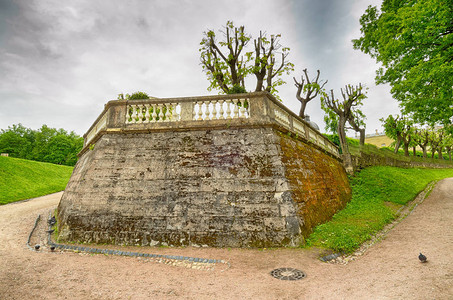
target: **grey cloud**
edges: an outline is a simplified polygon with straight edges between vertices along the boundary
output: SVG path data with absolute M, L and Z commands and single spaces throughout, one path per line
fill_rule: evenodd
M 254 0 L 215 1 L 215 6 L 212 1 L 87 1 L 69 2 L 56 0 L 48 1 L 0 1 L 0 116 L 0 129 L 19 122 L 36 129 L 45 123 L 54 127 L 61 127 L 83 134 L 100 112 L 105 102 L 114 98 L 121 92 L 145 91 L 154 96 L 163 97 L 204 95 L 209 84 L 201 69 L 198 50 L 203 31 L 220 28 L 228 20 L 233 20 L 237 25 L 244 24 L 249 32 L 256 36 L 260 29 L 273 33 L 282 33 L 283 44 L 291 47 L 290 59 L 297 65 L 296 73 L 286 77 L 287 85 L 280 88 L 280 94 L 285 104 L 295 111 L 299 109 L 291 76 L 299 76 L 305 66 L 314 75 L 317 68 L 321 69 L 321 76 L 335 86 L 335 81 L 349 80 L 361 69 L 343 56 L 350 56 L 352 45 L 344 40 L 352 29 L 357 27 L 357 20 L 347 17 L 354 1 L 260 1 L 259 7 Z M 322 113 L 316 103 L 309 107 L 314 119 L 322 126 Z M 367 60 L 367 67 L 374 68 L 372 61 Z

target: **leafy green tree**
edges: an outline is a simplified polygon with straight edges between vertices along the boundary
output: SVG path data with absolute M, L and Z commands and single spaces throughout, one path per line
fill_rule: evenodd
M 305 112 L 306 106 L 308 102 L 317 97 L 320 92 L 324 91 L 324 86 L 328 81 L 326 80 L 323 84 L 322 81 L 318 82 L 320 74 L 320 70 L 317 70 L 317 74 L 316 78 L 315 78 L 310 81 L 308 74 L 307 69 L 303 70 L 305 77 L 301 76 L 301 80 L 299 83 L 294 76 L 293 79 L 297 88 L 296 97 L 301 103 L 301 108 L 299 113 L 299 117 L 305 119 Z M 301 94 L 303 91 L 303 97 Z
M 13 157 L 21 158 L 66 165 L 74 165 L 77 161 L 77 153 L 83 148 L 83 138 L 72 132 L 68 134 L 64 129 L 59 129 L 51 128 L 44 124 L 39 130 L 32 130 L 19 124 L 8 127 L 8 130 L 0 130 L 0 152 L 7 153 Z
M 35 142 L 33 146 L 32 157 L 33 160 L 48 162 L 52 162 L 47 159 L 44 158 L 49 154 L 49 150 L 48 146 L 51 139 L 52 138 L 57 134 L 57 129 L 48 127 L 48 126 L 44 124 L 40 129 L 36 131 L 35 136 Z
M 20 123 L 16 125 L 9 126 L 7 130 L 0 130 L 0 153 L 8 153 L 12 157 L 31 159 L 31 154 L 34 142 L 35 142 L 35 134 L 32 130 L 25 127 Z
M 354 49 L 359 49 L 377 60 L 382 66 L 377 73 L 376 79 L 377 83 L 390 83 L 392 95 L 400 102 L 405 114 L 411 114 L 416 122 L 433 124 L 439 121 L 448 125 L 453 114 L 452 101 L 453 103 L 453 4 L 451 0 L 384 0 L 380 8 L 369 6 L 360 20 L 362 36 L 353 40 Z
M 203 33 L 203 37 L 200 43 L 200 57 L 203 70 L 206 74 L 210 83 L 208 90 L 217 89 L 226 94 L 231 94 L 233 89 L 242 92 L 246 90 L 245 83 L 245 78 L 249 75 L 254 74 L 257 80 L 255 91 L 261 91 L 265 90 L 277 96 L 277 87 L 285 83 L 280 77 L 286 72 L 288 74 L 294 69 L 294 65 L 286 59 L 290 49 L 281 45 L 280 40 L 281 35 L 271 35 L 269 39 L 266 33 L 260 32 L 260 36 L 254 40 L 254 51 L 247 51 L 247 47 L 253 36 L 246 33 L 244 26 L 237 27 L 229 20 L 221 33 L 222 38 L 220 40 L 213 30 L 209 30 Z
M 327 114 L 331 114 L 332 110 L 338 117 L 338 123 L 337 130 L 343 155 L 344 163 L 347 171 L 350 172 L 353 170 L 352 162 L 346 136 L 346 123 L 351 116 L 353 107 L 357 107 L 363 105 L 362 101 L 367 98 L 366 94 L 361 84 L 357 85 L 359 86 L 346 85 L 344 90 L 340 89 L 343 99 L 341 102 L 339 99 L 335 98 L 333 90 L 331 90 L 330 94 L 323 92 L 321 99 L 321 107 Z

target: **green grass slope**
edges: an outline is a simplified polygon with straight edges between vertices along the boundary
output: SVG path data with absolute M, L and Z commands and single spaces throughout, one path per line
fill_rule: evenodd
M 317 226 L 307 240 L 307 246 L 313 246 L 332 249 L 336 251 L 352 252 L 378 231 L 397 217 L 397 210 L 415 198 L 430 182 L 453 176 L 453 169 L 405 169 L 393 167 L 371 167 L 363 170 L 350 179 L 352 190 L 352 199 L 345 208 L 334 215 L 331 221 Z
M 64 190 L 72 173 L 73 167 L 52 164 L 8 157 L 0 157 L 0 205 L 25 199 L 37 197 Z

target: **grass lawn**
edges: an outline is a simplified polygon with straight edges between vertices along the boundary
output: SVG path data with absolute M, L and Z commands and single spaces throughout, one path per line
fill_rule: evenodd
M 41 196 L 64 190 L 71 175 L 73 167 L 52 164 L 8 157 L 0 157 L 0 205 L 22 200 Z
M 432 181 L 453 177 L 453 169 L 405 169 L 393 167 L 369 167 L 349 179 L 352 189 L 352 198 L 345 208 L 333 216 L 332 220 L 316 227 L 307 240 L 307 246 L 313 246 L 332 249 L 341 252 L 352 252 L 373 235 L 396 217 L 398 209 L 412 200 Z

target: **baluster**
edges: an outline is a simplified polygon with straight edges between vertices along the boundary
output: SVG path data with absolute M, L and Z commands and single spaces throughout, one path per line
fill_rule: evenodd
M 170 111 L 171 109 L 171 105 L 169 104 L 167 104 L 165 105 L 166 109 L 165 116 L 165 120 L 166 122 L 170 122 L 171 121 L 170 119 L 171 115 Z
M 225 114 L 223 105 L 224 104 L 224 100 L 219 100 L 220 108 L 219 115 L 219 119 L 224 119 L 224 112 Z
M 131 105 L 132 111 L 132 113 L 131 118 L 132 118 L 131 123 L 136 123 L 137 121 L 137 116 L 136 105 Z
M 157 122 L 157 108 L 156 104 L 152 104 L 152 106 L 151 106 L 153 110 L 152 115 L 152 120 L 153 122 Z
M 227 99 L 229 100 L 225 100 L 227 106 L 226 115 L 226 119 L 231 119 L 231 107 L 230 109 L 231 100 Z
M 210 120 L 212 119 L 211 114 L 212 112 L 211 107 L 211 103 L 210 101 L 206 101 L 205 104 L 206 109 L 205 112 L 205 120 Z
M 171 114 L 171 116 L 172 120 L 176 121 L 180 121 L 180 114 L 178 112 L 178 108 L 179 104 L 177 103 L 173 103 L 171 104 L 173 108 Z
M 126 124 L 131 123 L 130 118 L 131 118 L 130 113 L 131 113 L 130 110 L 131 109 L 130 105 L 128 105 L 126 111 L 126 123 L 128 123 Z
M 139 104 L 137 106 L 137 114 L 138 118 L 137 123 L 143 123 L 143 106 Z
M 202 102 L 204 103 L 205 110 L 204 111 L 204 120 L 209 120 L 210 118 L 210 109 L 209 105 L 210 103 L 211 102 L 207 101 Z
M 203 102 L 198 102 L 199 109 L 198 113 L 198 117 L 197 120 L 203 120 L 203 113 L 202 108 Z
M 246 113 L 245 104 L 245 99 L 241 99 L 239 100 L 241 105 L 239 112 L 240 110 L 240 118 L 246 118 L 245 111 Z
M 239 111 L 237 103 L 238 103 L 238 99 L 234 99 L 232 100 L 234 105 L 233 108 L 233 118 L 238 118 L 239 116 Z
M 212 112 L 212 103 L 211 101 L 207 101 L 205 102 L 206 110 L 206 118 L 204 119 L 208 120 L 212 120 L 214 117 L 214 116 Z
M 159 112 L 158 115 L 158 122 L 162 122 L 163 120 L 163 116 L 164 116 L 163 112 L 163 108 L 162 104 L 158 103 L 160 104 L 157 104 L 157 108 Z
M 176 107 L 174 103 L 169 103 L 168 106 L 167 110 L 168 114 L 167 118 L 169 122 L 170 121 L 175 121 L 174 114 L 175 116 L 175 111 Z
M 145 118 L 144 122 L 147 123 L 151 122 L 150 121 L 149 105 L 150 104 L 146 104 L 144 105 L 145 107 Z
M 192 120 L 196 120 L 197 118 L 196 106 L 197 107 L 198 107 L 198 103 L 195 102 L 193 105 Z
M 213 106 L 212 107 L 212 119 L 218 119 L 217 114 L 217 108 L 216 110 L 217 101 L 214 100 L 212 101 L 211 102 Z

